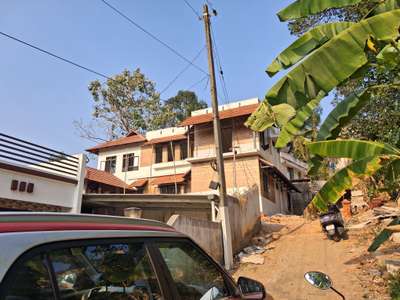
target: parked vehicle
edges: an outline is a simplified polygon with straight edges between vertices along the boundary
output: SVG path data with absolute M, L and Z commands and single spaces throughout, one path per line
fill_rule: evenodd
M 0 300 L 87 300 L 111 299 L 170 300 L 254 299 L 264 299 L 266 295 L 263 285 L 255 280 L 242 277 L 236 282 L 225 270 L 188 237 L 176 231 L 166 224 L 150 220 L 88 215 L 78 215 L 55 213 L 0 213 Z
M 326 233 L 329 239 L 332 239 L 337 242 L 341 240 L 344 236 L 345 232 L 344 221 L 341 213 L 337 205 L 335 204 L 329 206 L 328 211 L 328 212 L 320 215 L 320 222 L 323 229 Z

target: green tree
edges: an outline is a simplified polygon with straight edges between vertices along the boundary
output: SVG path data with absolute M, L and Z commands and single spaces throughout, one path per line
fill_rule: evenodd
M 104 129 L 107 140 L 116 138 L 126 134 L 133 130 L 145 131 L 155 129 L 161 127 L 162 123 L 162 105 L 159 94 L 156 90 L 154 82 L 150 80 L 138 69 L 132 71 L 126 70 L 103 83 L 97 80 L 93 81 L 89 84 L 89 89 L 94 103 L 93 108 L 92 116 L 97 126 Z M 92 140 L 97 140 L 102 139 L 97 136 L 95 125 L 85 125 L 81 122 L 74 122 L 82 136 Z
M 164 117 L 163 126 L 168 127 L 172 127 L 177 125 L 185 119 L 190 116 L 191 112 L 195 110 L 202 109 L 207 107 L 207 103 L 203 101 L 198 99 L 197 95 L 193 91 L 179 90 L 176 96 L 172 97 L 165 101 L 163 108 L 163 115 Z

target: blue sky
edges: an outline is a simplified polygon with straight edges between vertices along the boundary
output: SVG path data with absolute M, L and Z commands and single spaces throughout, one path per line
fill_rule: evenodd
M 0 4 L 0 30 L 112 77 L 126 68 L 132 70 L 138 67 L 162 90 L 175 75 L 185 67 L 186 63 L 113 12 L 99 0 L 84 1 L 80 0 L 59 1 L 51 0 L 3 0 Z M 0 36 L 0 100 L 1 106 L 0 131 L 9 134 L 71 153 L 77 153 L 94 144 L 79 137 L 73 125 L 73 120 L 91 121 L 92 100 L 87 88 L 90 81 L 102 78 L 71 66 Z M 287 0 L 280 1 L 260 0 L 214 0 L 213 4 L 220 14 L 212 20 L 223 67 L 228 91 L 231 101 L 254 97 L 262 98 L 267 90 L 278 78 L 270 79 L 264 71 L 273 58 L 294 39 L 289 33 L 285 23 L 280 23 L 275 14 L 279 10 L 291 2 Z M 145 28 L 189 58 L 193 58 L 205 44 L 203 25 L 182 0 L 151 0 L 145 1 L 107 0 Z M 189 68 L 161 97 L 165 99 L 176 94 L 179 89 L 186 89 L 205 75 L 193 68 Z M 193 88 L 200 98 L 209 103 L 209 89 L 204 82 Z M 207 70 L 205 51 L 195 63 Z M 200 12 L 203 2 L 199 0 L 187 0 Z M 221 94 L 220 104 L 225 101 Z

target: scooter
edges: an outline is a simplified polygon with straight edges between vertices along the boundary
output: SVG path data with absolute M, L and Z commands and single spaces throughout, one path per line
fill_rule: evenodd
M 328 212 L 320 215 L 320 222 L 323 229 L 326 233 L 329 239 L 332 239 L 337 242 L 341 240 L 343 238 L 345 233 L 344 222 L 343 218 L 337 204 L 329 205 Z

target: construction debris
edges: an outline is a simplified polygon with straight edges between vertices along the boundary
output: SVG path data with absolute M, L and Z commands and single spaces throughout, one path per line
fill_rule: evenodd
M 381 206 L 365 212 L 358 215 L 349 222 L 347 229 L 351 230 L 358 229 L 362 229 L 369 225 L 375 225 L 381 222 L 386 219 L 392 219 L 400 216 L 400 208 L 396 207 L 385 206 Z M 398 230 L 394 229 L 393 231 L 400 231 L 400 227 Z

